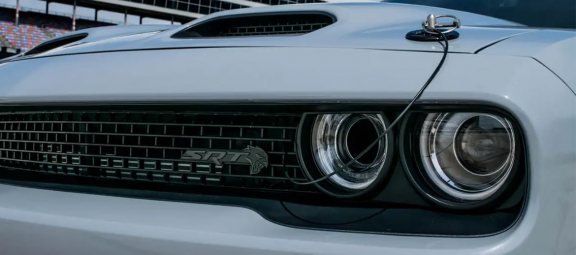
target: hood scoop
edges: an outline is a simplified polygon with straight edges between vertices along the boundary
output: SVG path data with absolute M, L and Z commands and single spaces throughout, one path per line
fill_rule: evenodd
M 195 25 L 173 35 L 172 38 L 208 38 L 231 37 L 271 36 L 298 35 L 309 33 L 330 25 L 335 22 L 335 18 L 327 13 L 296 13 L 273 13 L 233 16 L 218 17 Z
M 49 51 L 58 48 L 62 47 L 81 40 L 85 39 L 88 35 L 89 34 L 83 33 L 79 34 L 75 34 L 67 36 L 60 37 L 55 39 L 44 42 L 35 47 L 23 54 L 25 56 L 35 55 Z

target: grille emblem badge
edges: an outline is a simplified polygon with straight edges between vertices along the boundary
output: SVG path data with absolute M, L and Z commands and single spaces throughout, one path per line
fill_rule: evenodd
M 263 168 L 268 167 L 268 156 L 264 150 L 258 147 L 249 145 L 248 147 L 240 151 L 222 150 L 186 150 L 180 159 L 196 162 L 214 163 L 218 166 L 222 166 L 223 164 L 227 164 L 250 165 L 250 174 L 253 175 L 258 174 Z

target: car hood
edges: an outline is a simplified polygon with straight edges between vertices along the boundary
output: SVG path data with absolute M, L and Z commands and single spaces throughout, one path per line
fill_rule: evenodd
M 450 51 L 454 53 L 474 53 L 492 44 L 511 37 L 533 31 L 518 24 L 490 17 L 446 9 L 413 5 L 385 3 L 348 3 L 346 4 L 314 4 L 251 8 L 220 12 L 206 16 L 181 26 L 121 26 L 90 29 L 79 31 L 71 34 L 88 34 L 85 39 L 66 46 L 53 49 L 36 56 L 48 56 L 100 52 L 140 50 L 206 47 L 295 47 L 372 49 L 418 51 L 441 51 L 442 47 L 435 43 L 406 41 L 405 36 L 407 32 L 421 28 L 421 22 L 430 14 L 453 14 L 461 20 L 463 27 L 458 30 L 461 36 L 450 43 Z M 279 36 L 226 38 L 203 38 L 177 39 L 171 37 L 176 33 L 196 24 L 215 18 L 237 15 L 244 15 L 280 12 L 311 12 L 309 11 L 329 13 L 337 19 L 334 24 L 308 34 L 297 36 Z

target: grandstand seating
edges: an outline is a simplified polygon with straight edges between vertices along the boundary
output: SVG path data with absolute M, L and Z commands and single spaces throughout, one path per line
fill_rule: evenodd
M 52 16 L 50 17 L 40 17 L 45 15 L 36 15 L 39 16 L 36 21 L 33 21 L 28 20 L 27 23 L 32 24 L 35 24 L 46 29 L 50 35 L 50 37 L 58 36 L 62 35 L 71 31 L 70 26 L 71 28 L 71 19 L 69 18 Z M 32 23 L 31 22 L 36 22 Z
M 11 43 L 13 47 L 24 50 L 28 50 L 41 42 L 47 38 L 46 34 L 39 28 L 35 26 L 26 24 L 22 24 L 17 27 L 11 22 L 6 22 L 0 21 L 0 33 L 4 34 L 5 39 L 10 43 Z
M 30 49 L 44 40 L 70 32 L 71 19 L 66 17 L 61 17 L 52 15 L 24 12 L 20 12 L 20 22 L 19 26 L 15 26 L 14 21 L 14 10 L 12 9 L 0 8 L 0 44 L 9 44 L 0 46 L 10 47 L 25 51 Z M 110 25 L 102 22 L 92 22 L 83 20 L 80 24 L 79 28 L 85 28 L 97 26 Z
M 21 12 L 20 26 L 15 26 L 13 10 L 7 9 L 2 9 L 0 12 L 0 33 L 8 44 L 6 46 L 23 50 L 24 51 L 28 50 L 45 40 L 55 36 L 61 35 L 67 32 L 63 24 L 59 24 L 51 20 L 40 19 L 34 14 L 29 14 Z

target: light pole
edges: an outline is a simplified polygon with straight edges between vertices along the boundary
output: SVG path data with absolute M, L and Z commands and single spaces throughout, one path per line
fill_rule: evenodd
M 19 26 L 19 14 L 20 4 L 20 0 L 17 0 L 16 3 L 16 8 L 15 23 L 16 26 Z

